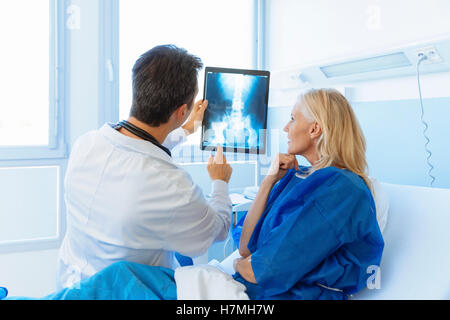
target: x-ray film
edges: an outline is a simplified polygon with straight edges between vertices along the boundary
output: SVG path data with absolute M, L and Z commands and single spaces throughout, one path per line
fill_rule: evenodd
M 218 145 L 222 146 L 226 152 L 253 153 L 264 154 L 266 147 L 266 138 L 268 103 L 270 73 L 265 71 L 230 69 L 206 67 L 205 72 L 205 90 L 204 99 L 208 100 L 209 104 L 204 116 L 201 146 L 202 150 L 215 150 Z

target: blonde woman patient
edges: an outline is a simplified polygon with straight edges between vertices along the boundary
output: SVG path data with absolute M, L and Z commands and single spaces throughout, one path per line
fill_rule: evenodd
M 292 110 L 291 118 L 284 129 L 288 136 L 288 154 L 279 154 L 273 162 L 268 174 L 261 185 L 252 207 L 244 218 L 242 228 L 235 228 L 234 239 L 239 238 L 239 252 L 242 258 L 234 261 L 235 272 L 234 279 L 244 284 L 250 299 L 345 299 L 366 287 L 368 279 L 380 264 L 384 243 L 377 219 L 371 184 L 367 174 L 366 149 L 365 139 L 351 106 L 343 95 L 334 89 L 309 90 L 301 95 Z M 296 156 L 303 156 L 312 166 L 307 167 L 299 166 Z

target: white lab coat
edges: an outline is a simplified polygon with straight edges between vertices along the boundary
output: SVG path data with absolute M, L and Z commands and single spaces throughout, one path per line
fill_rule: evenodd
M 59 252 L 57 289 L 67 287 L 98 272 L 113 263 L 124 260 L 150 265 L 172 268 L 176 265 L 174 259 L 174 252 L 193 257 L 204 254 L 213 242 L 225 240 L 229 230 L 232 204 L 228 192 L 228 185 L 223 181 L 217 180 L 212 182 L 212 197 L 207 202 L 201 190 L 192 180 L 188 173 L 174 163 L 172 159 L 162 150 L 149 142 L 128 137 L 115 130 L 106 123 L 101 129 L 87 133 L 77 140 L 72 150 L 65 179 L 65 200 L 67 211 L 67 231 Z M 164 145 L 169 148 L 187 139 L 181 127 L 170 134 Z

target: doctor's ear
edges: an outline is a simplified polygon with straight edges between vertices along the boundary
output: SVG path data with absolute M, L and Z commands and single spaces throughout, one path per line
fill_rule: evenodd
M 182 121 L 186 118 L 186 115 L 189 115 L 188 105 L 187 104 L 183 104 L 175 111 L 177 120 Z

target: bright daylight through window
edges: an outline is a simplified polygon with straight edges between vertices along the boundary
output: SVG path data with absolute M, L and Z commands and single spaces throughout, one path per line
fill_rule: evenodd
M 211 0 L 198 0 L 194 1 L 176 0 L 126 0 L 120 2 L 120 119 L 128 118 L 131 105 L 131 71 L 134 63 L 140 55 L 155 46 L 163 44 L 174 44 L 201 58 L 205 66 L 253 69 L 255 44 L 254 37 L 254 0 L 229 0 L 225 1 Z M 195 101 L 203 98 L 203 71 L 199 75 L 199 94 Z M 188 143 L 199 143 L 201 130 L 197 130 L 196 134 L 189 136 Z
M 0 96 L 0 147 L 11 146 L 29 146 L 48 145 L 49 141 L 49 79 L 50 33 L 49 29 L 50 23 L 50 15 L 49 0 L 22 0 L 20 1 L 0 1 L 0 30 L 2 46 L 0 53 L 0 87 L 2 88 Z

